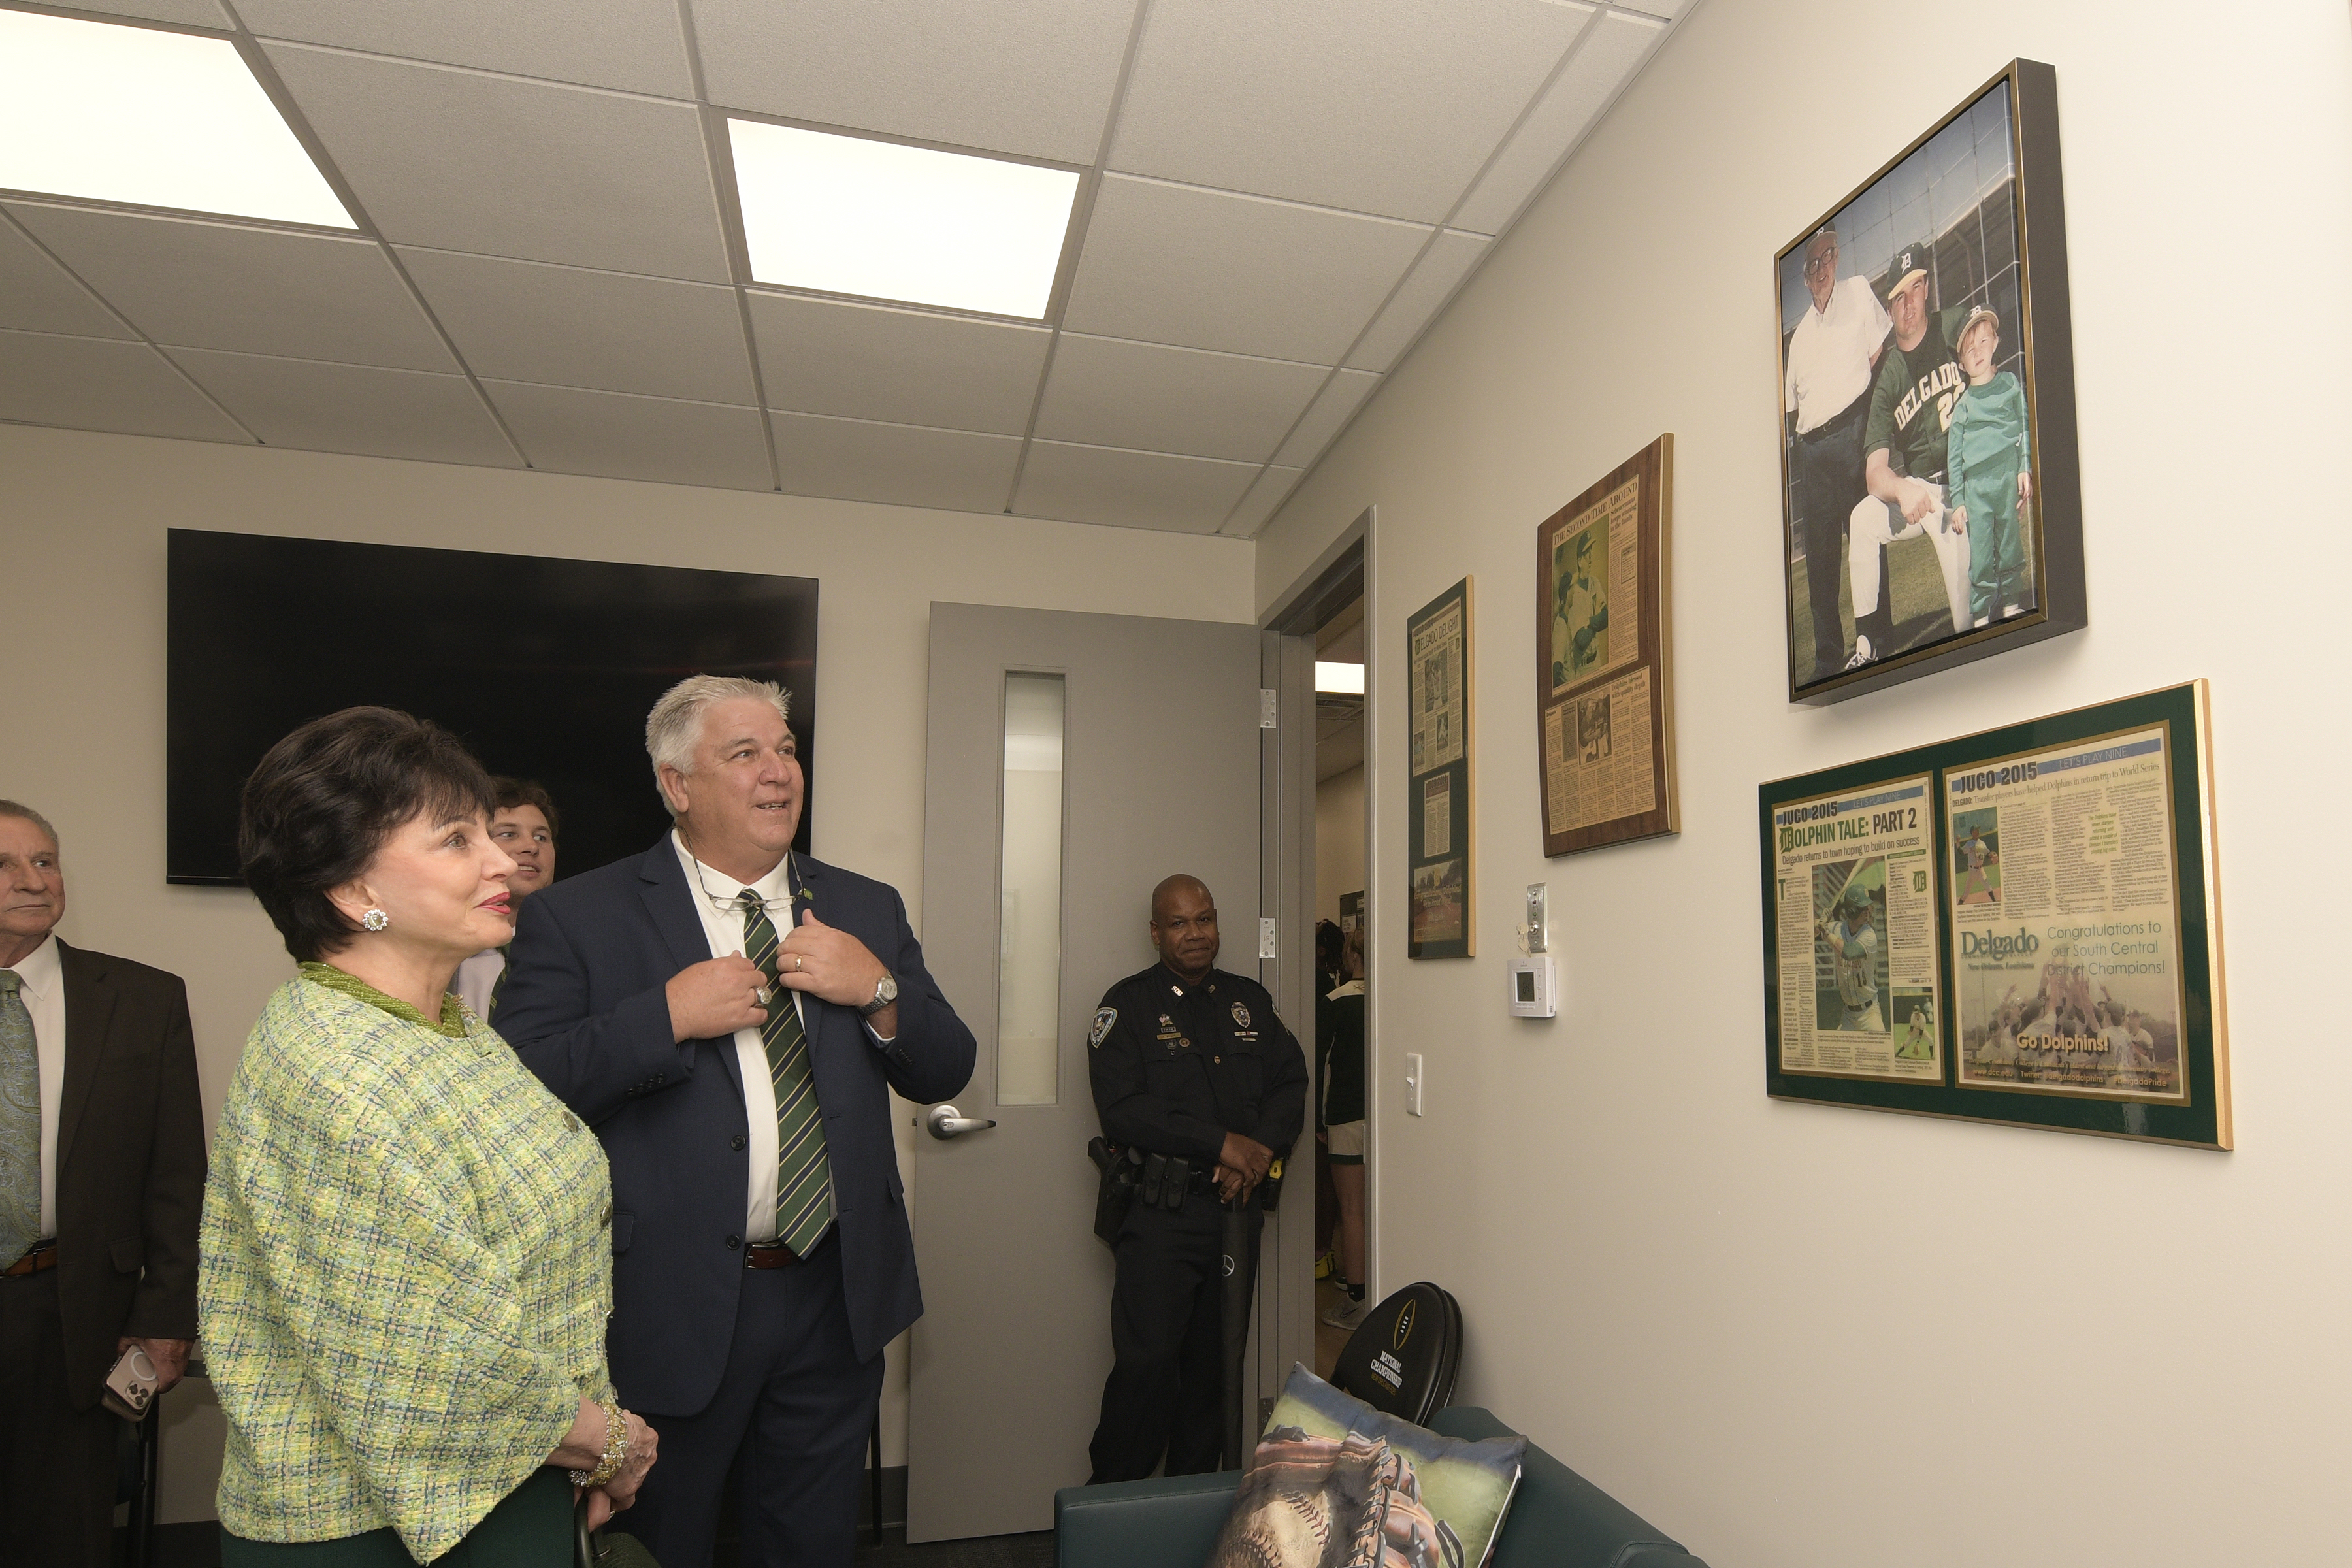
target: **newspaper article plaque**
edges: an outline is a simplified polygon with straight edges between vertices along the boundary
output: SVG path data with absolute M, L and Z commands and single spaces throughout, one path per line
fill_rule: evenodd
M 1783 1097 L 2227 1149 L 2231 1142 L 2206 686 L 2199 681 L 1762 786 L 1769 1094 Z M 1907 819 L 1923 784 L 1918 832 Z
M 1409 788 L 1407 797 L 1409 870 L 1408 956 L 1414 958 L 1472 957 L 1475 953 L 1474 837 L 1472 805 L 1473 758 L 1472 580 L 1465 577 L 1408 618 Z
M 1538 732 L 1545 854 L 1556 856 L 1678 830 L 1665 610 L 1673 437 L 1665 435 L 1538 525 L 1536 576 Z
M 1780 982 L 1779 1060 L 1782 1073 L 1942 1082 L 1937 928 L 1938 892 L 1932 776 L 1922 773 L 1864 785 L 1852 792 L 1790 803 L 1774 809 Z

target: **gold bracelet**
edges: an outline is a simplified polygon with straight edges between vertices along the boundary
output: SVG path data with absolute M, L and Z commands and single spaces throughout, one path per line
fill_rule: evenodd
M 614 1400 L 596 1401 L 604 1416 L 606 1431 L 605 1447 L 599 1463 L 593 1470 L 572 1469 L 569 1473 L 572 1484 L 584 1489 L 593 1489 L 607 1484 L 625 1463 L 629 1447 L 625 1415 Z

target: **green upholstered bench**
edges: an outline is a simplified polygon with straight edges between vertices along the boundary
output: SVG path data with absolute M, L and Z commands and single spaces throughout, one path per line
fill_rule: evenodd
M 1240 1471 L 1063 1489 L 1055 1499 L 1058 1568 L 1203 1568 L 1239 1482 Z M 1706 1568 L 1703 1563 L 1604 1492 L 1530 1443 L 1525 1453 L 1522 1479 L 1492 1559 L 1494 1568 Z M 1454 1406 L 1438 1412 L 1430 1426 L 1443 1435 L 1474 1440 L 1508 1435 L 1510 1430 L 1484 1407 Z

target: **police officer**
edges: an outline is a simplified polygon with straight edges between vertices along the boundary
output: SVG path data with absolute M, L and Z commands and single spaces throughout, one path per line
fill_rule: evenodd
M 1205 1473 L 1219 1468 L 1222 1447 L 1221 1200 L 1247 1204 L 1253 1257 L 1259 1222 L 1255 1194 L 1273 1161 L 1286 1152 L 1301 1130 L 1307 1079 L 1303 1051 L 1257 981 L 1213 967 L 1220 947 L 1216 910 L 1209 889 L 1196 878 L 1178 874 L 1154 890 L 1150 932 L 1160 961 L 1108 991 L 1090 1031 L 1090 1079 L 1105 1138 L 1147 1154 L 1144 1185 L 1118 1234 L 1112 1316 L 1114 1358 L 1090 1451 L 1093 1483 L 1146 1479 L 1163 1457 L 1168 1475 Z

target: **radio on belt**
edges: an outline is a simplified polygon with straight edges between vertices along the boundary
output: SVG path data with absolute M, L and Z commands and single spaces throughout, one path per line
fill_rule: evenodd
M 1557 1016 L 1556 994 L 1557 986 L 1554 961 L 1549 953 L 1513 958 L 1508 961 L 1509 993 L 1509 1013 L 1514 1017 L 1551 1018 Z

